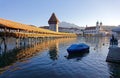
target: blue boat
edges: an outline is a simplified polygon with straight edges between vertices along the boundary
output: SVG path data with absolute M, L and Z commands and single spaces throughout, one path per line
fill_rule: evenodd
M 67 50 L 69 54 L 74 53 L 82 53 L 90 51 L 89 50 L 89 46 L 83 43 L 79 43 L 81 44 L 72 44 L 69 48 L 68 46 Z

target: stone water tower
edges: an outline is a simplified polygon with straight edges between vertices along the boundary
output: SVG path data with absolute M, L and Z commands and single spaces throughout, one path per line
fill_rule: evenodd
M 48 22 L 49 26 L 49 29 L 53 31 L 58 32 L 58 27 L 59 21 L 56 16 L 55 13 L 53 13 L 50 18 Z

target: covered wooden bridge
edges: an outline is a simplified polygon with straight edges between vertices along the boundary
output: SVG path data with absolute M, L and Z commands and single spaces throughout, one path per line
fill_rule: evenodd
M 7 39 L 12 37 L 16 39 L 16 44 L 21 44 L 19 45 L 25 44 L 31 42 L 37 43 L 40 42 L 41 38 L 43 40 L 54 38 L 68 38 L 75 37 L 78 35 L 71 33 L 67 33 L 57 32 L 46 29 L 40 28 L 33 26 L 28 25 L 19 23 L 12 21 L 0 18 L 0 48 L 3 43 L 5 48 L 7 47 Z
M 40 37 L 76 37 L 76 34 L 70 33 L 66 33 L 56 32 L 49 30 L 36 27 L 32 26 L 31 26 L 24 24 L 19 23 L 8 20 L 7 20 L 0 18 L 0 37 L 4 37 L 4 36 L 8 37 L 23 38 L 29 38 L 33 37 L 31 38 Z

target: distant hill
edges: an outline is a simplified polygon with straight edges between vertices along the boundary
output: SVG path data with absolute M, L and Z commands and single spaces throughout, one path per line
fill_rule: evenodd
M 86 27 L 81 27 L 77 25 L 71 23 L 65 22 L 60 22 L 58 26 L 60 29 L 75 29 L 80 30 L 85 28 Z M 48 29 L 49 26 L 40 26 L 40 28 L 44 28 Z
M 82 30 L 86 27 L 80 27 L 74 24 L 69 23 L 65 22 L 61 22 L 60 24 L 59 22 L 59 32 L 61 32 L 74 33 L 78 34 L 82 33 Z M 43 27 L 39 27 L 42 28 L 49 29 L 49 26 L 41 26 Z
M 83 29 L 85 27 L 81 27 L 71 23 L 65 22 L 60 22 L 59 25 L 59 27 L 68 28 L 72 28 Z
M 104 25 L 101 27 L 105 30 L 109 30 L 107 31 L 111 30 L 110 31 L 118 26 L 108 26 Z

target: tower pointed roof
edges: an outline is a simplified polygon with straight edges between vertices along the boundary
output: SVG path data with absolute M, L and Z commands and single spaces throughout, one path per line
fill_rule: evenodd
M 102 22 L 100 22 L 100 25 L 102 25 Z
M 97 21 L 96 24 L 99 24 L 99 21 Z
M 59 22 L 58 18 L 56 17 L 55 13 L 53 13 L 48 21 L 49 24 L 55 24 Z

